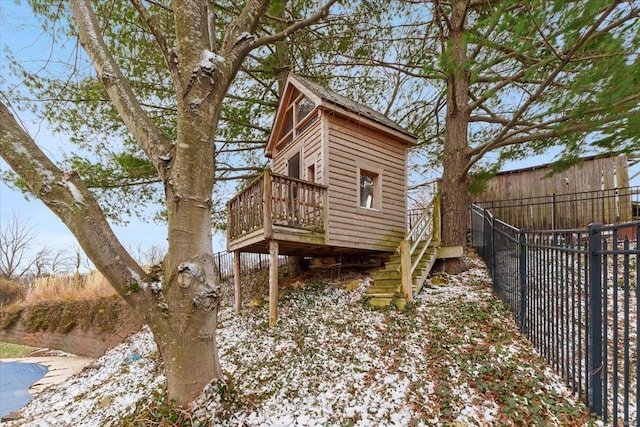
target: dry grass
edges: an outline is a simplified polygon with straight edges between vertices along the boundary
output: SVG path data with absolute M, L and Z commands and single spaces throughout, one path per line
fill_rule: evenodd
M 29 286 L 23 304 L 27 306 L 33 306 L 43 302 L 48 302 L 60 300 L 92 300 L 115 295 L 115 291 L 101 273 L 95 270 L 85 275 L 51 276 L 37 279 Z

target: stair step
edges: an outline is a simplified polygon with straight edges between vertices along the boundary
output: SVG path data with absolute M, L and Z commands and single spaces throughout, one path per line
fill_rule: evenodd
M 372 295 L 384 295 L 391 296 L 395 295 L 398 290 L 398 288 L 381 288 L 377 289 L 369 289 L 369 292 L 367 292 L 367 295 L 371 296 Z
M 380 308 L 387 307 L 390 305 L 394 298 L 390 297 L 374 297 L 369 300 L 369 303 L 371 306 Z
M 389 261 L 385 263 L 385 269 L 394 268 L 401 264 L 401 255 L 392 255 L 389 260 Z M 423 255 L 422 259 L 428 259 L 432 256 L 436 254 L 433 248 L 429 248 Z M 412 264 L 418 259 L 418 255 L 421 249 L 416 249 L 416 253 L 412 254 Z
M 367 295 L 374 295 L 379 294 L 392 295 L 396 294 L 399 289 L 398 287 L 395 287 L 391 288 L 378 288 L 370 289 Z
M 400 261 L 389 261 L 385 263 L 385 269 L 384 271 L 396 270 L 401 264 Z
M 373 274 L 372 277 L 374 280 L 381 279 L 399 278 L 401 277 L 398 271 L 393 270 L 391 271 L 383 270 Z
M 373 292 L 375 293 L 371 293 L 367 294 L 368 297 L 375 298 L 392 298 L 396 296 L 396 292 Z
M 384 308 L 390 306 L 393 301 L 398 309 L 403 310 L 407 304 L 406 298 L 402 297 L 376 297 L 369 300 L 369 304 L 374 307 L 380 308 Z
M 401 283 L 401 276 L 397 275 L 399 276 L 393 277 L 379 278 L 375 278 L 373 281 L 373 285 L 390 285 L 394 284 Z

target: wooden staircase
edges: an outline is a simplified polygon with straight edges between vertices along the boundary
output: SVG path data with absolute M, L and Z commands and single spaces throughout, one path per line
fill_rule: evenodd
M 437 252 L 440 245 L 440 197 L 436 195 L 431 202 L 422 212 L 418 220 L 407 234 L 383 269 L 376 272 L 372 275 L 374 282 L 368 291 L 367 296 L 371 305 L 377 307 L 385 307 L 394 302 L 399 308 L 403 308 L 406 303 L 413 301 L 413 296 L 420 291 L 434 264 L 437 257 Z

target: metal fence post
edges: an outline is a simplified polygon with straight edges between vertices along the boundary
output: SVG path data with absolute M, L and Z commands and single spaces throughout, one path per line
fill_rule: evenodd
M 552 195 L 552 230 L 556 230 L 556 195 L 554 192 Z
M 493 280 L 493 288 L 496 289 L 497 282 L 496 263 L 496 258 L 495 235 L 495 220 L 493 216 L 491 216 L 490 226 L 490 230 L 491 236 L 490 234 L 491 244 L 491 273 Z
M 485 262 L 488 268 L 492 267 L 488 264 L 489 260 L 487 258 L 489 241 L 488 234 L 488 223 L 487 210 L 486 207 L 483 211 L 482 239 L 482 257 Z
M 489 247 L 488 249 L 489 242 L 488 235 L 488 222 L 487 209 L 483 209 L 483 217 L 482 222 L 483 220 L 482 233 L 482 252 L 483 250 L 482 256 L 486 264 L 489 260 L 487 259 Z M 490 264 L 487 264 L 487 267 L 490 268 Z
M 519 278 L 520 300 L 519 324 L 521 332 L 526 333 L 525 322 L 525 315 L 527 308 L 527 297 L 526 280 L 527 276 L 526 272 L 527 270 L 526 259 L 526 234 L 524 229 L 520 229 L 519 232 L 518 244 L 519 256 Z
M 588 366 L 590 378 L 588 394 L 588 401 L 591 411 L 598 416 L 602 416 L 602 403 L 603 398 L 602 381 L 602 338 L 602 279 L 601 270 L 602 266 L 601 241 L 601 229 L 602 225 L 599 223 L 593 223 L 589 225 L 589 290 L 588 313 L 590 318 L 589 359 L 589 366 Z

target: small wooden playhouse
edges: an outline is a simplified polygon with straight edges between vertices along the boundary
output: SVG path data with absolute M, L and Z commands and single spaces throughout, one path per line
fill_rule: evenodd
M 277 317 L 277 260 L 279 254 L 332 259 L 338 264 L 346 259 L 365 258 L 368 262 L 385 261 L 387 271 L 380 272 L 370 292 L 373 303 L 387 303 L 400 293 L 409 298 L 422 284 L 435 260 L 439 238 L 439 213 L 435 214 L 433 202 L 421 215 L 413 215 L 409 229 L 407 217 L 407 149 L 416 143 L 416 139 L 401 127 L 381 114 L 294 74 L 288 75 L 266 150 L 266 156 L 272 159 L 272 166 L 227 203 L 227 251 L 235 253 L 236 309 L 240 308 L 241 287 L 239 269 L 240 252 L 269 253 L 271 257 L 270 286 L 270 320 L 273 325 Z M 404 260 L 404 287 L 401 271 Z M 401 247 L 405 248 L 404 259 L 400 254 Z M 420 284 L 411 287 L 410 280 Z

